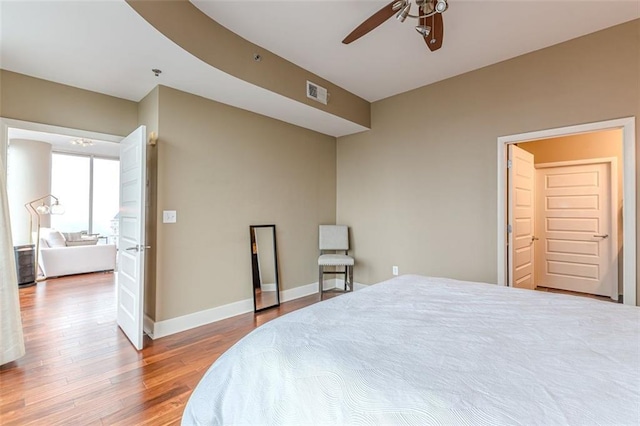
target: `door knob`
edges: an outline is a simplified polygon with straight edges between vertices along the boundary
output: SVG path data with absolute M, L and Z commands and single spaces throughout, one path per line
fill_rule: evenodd
M 532 236 L 531 239 L 532 242 L 535 241 L 539 240 L 539 238 L 534 236 Z
M 607 234 L 600 235 L 596 234 L 597 235 L 593 235 L 593 237 L 604 239 L 608 238 L 610 236 Z
M 150 246 L 145 246 L 137 245 L 135 246 L 126 248 L 125 250 L 139 252 L 144 250 L 145 249 L 149 249 L 152 247 Z

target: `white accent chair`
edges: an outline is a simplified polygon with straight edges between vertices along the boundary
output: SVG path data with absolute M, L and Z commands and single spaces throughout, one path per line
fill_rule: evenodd
M 321 254 L 318 259 L 319 273 L 319 292 L 322 297 L 323 292 L 324 274 L 344 274 L 344 292 L 353 291 L 353 276 L 354 258 L 348 255 L 349 246 L 348 227 L 344 225 L 319 225 L 319 248 Z M 335 267 L 344 266 L 344 270 L 335 270 Z M 328 272 L 323 269 L 327 266 L 332 268 Z M 330 251 L 333 253 L 325 253 L 325 251 Z M 337 252 L 344 252 L 344 254 L 336 253 Z

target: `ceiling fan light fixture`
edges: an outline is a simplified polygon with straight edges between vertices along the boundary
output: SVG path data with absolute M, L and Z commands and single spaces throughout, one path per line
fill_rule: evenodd
M 437 0 L 434 8 L 436 12 L 441 13 L 445 12 L 447 10 L 448 6 L 448 4 L 446 0 Z
M 403 9 L 398 13 L 396 17 L 400 22 L 404 22 L 409 14 L 411 7 L 412 4 L 409 2 L 407 2 Z
M 415 27 L 415 30 L 419 33 L 424 37 L 426 37 L 430 34 L 431 28 L 430 26 L 423 25 L 419 25 Z
M 393 4 L 392 9 L 394 11 L 398 11 L 403 7 L 405 3 L 403 0 L 399 0 Z
M 75 139 L 70 141 L 71 144 L 83 147 L 91 146 L 94 144 L 91 140 L 83 138 L 78 138 L 80 139 Z

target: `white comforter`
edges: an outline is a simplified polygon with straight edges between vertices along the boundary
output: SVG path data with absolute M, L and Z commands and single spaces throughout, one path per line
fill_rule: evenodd
M 183 416 L 183 425 L 237 424 L 474 424 L 544 425 L 559 424 L 582 425 L 594 424 L 625 425 L 640 424 L 640 309 L 586 298 L 435 278 L 404 276 L 282 316 L 254 330 L 219 358 L 207 372 L 189 400 Z

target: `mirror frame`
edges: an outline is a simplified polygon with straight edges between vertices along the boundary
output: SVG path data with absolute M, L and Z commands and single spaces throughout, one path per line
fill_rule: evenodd
M 269 309 L 280 306 L 280 292 L 279 277 L 278 254 L 277 249 L 276 226 L 275 224 L 271 224 L 267 225 L 250 225 L 250 248 L 252 271 L 252 288 L 254 309 L 254 313 L 256 313 Z M 275 269 L 276 303 L 265 307 L 257 308 L 256 291 L 254 280 L 254 272 L 258 266 L 253 264 L 256 260 L 257 252 L 254 256 L 254 246 L 253 248 L 255 231 L 258 228 L 272 228 L 273 232 L 274 267 Z

